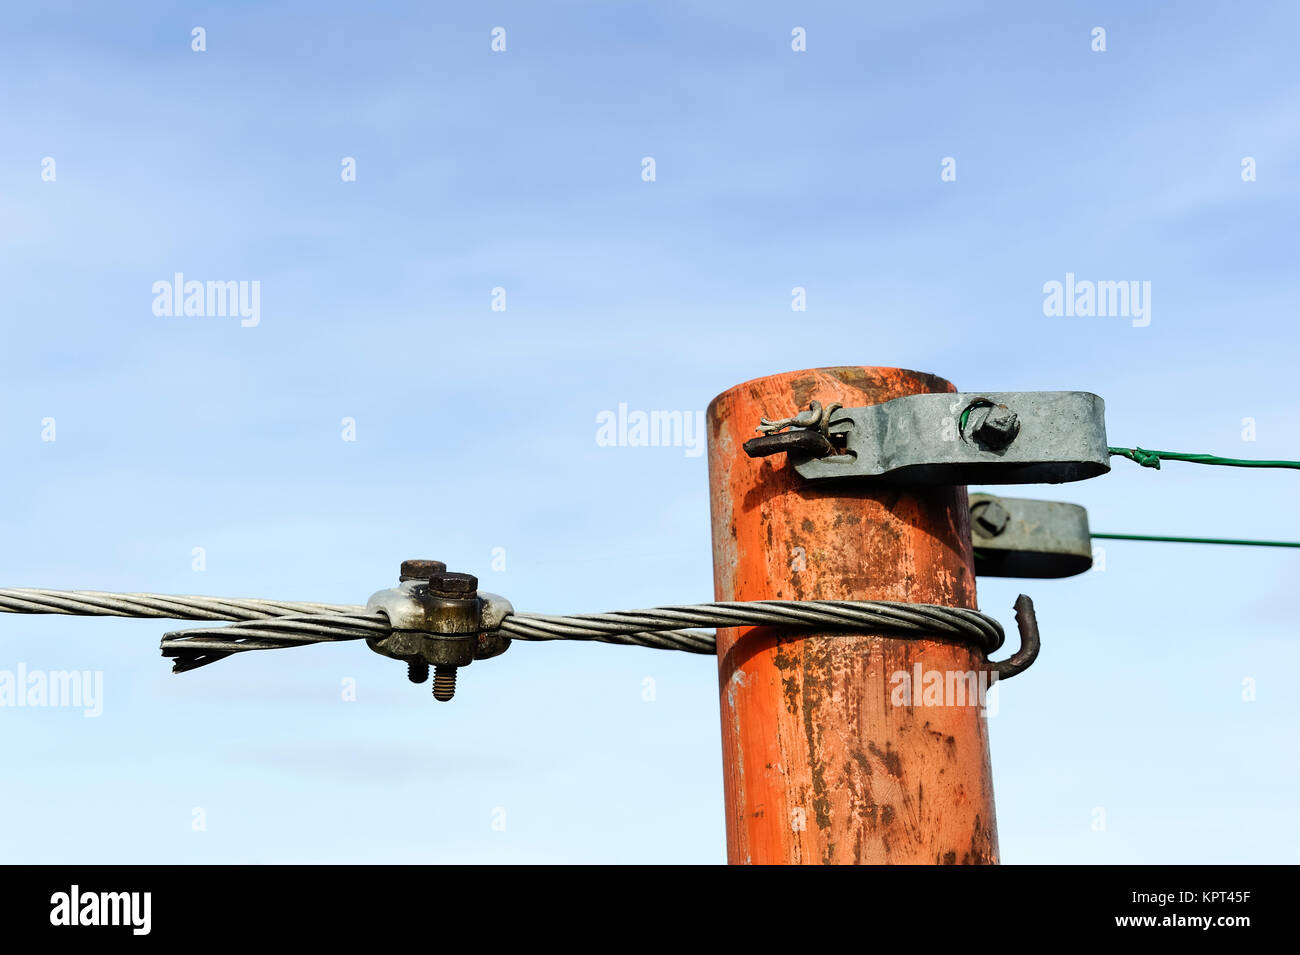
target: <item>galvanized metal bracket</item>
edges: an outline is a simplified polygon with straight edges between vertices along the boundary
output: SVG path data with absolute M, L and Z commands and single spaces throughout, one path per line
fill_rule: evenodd
M 1093 561 L 1090 531 L 1086 508 L 1068 503 L 1003 497 L 975 492 L 969 496 L 975 571 L 978 576 L 1033 578 L 1062 578 L 1082 573 L 1090 569 Z
M 798 474 L 808 481 L 869 480 L 893 484 L 936 485 L 1060 483 L 1095 477 L 1110 471 L 1102 398 L 1087 392 L 941 393 L 906 396 L 866 407 L 836 409 L 825 416 L 825 427 L 798 428 L 776 433 L 768 426 L 763 437 L 747 441 L 745 449 L 752 457 L 785 452 Z

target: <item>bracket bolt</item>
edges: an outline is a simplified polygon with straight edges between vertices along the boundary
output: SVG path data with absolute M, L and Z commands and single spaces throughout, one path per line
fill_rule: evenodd
M 1006 528 L 1010 520 L 1010 513 L 1001 503 L 995 500 L 984 500 L 976 503 L 971 511 L 972 521 L 972 530 L 984 537 L 995 537 L 1001 534 Z
M 1004 405 L 978 407 L 970 414 L 971 436 L 992 450 L 1002 450 L 1009 446 L 1015 439 L 1020 429 L 1018 416 Z

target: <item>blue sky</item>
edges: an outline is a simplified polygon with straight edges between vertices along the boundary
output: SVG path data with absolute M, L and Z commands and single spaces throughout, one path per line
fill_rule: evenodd
M 595 611 L 711 599 L 706 463 L 679 448 L 598 447 L 596 415 L 617 408 L 697 411 L 735 382 L 822 364 L 897 365 L 941 374 L 965 390 L 1090 390 L 1106 398 L 1111 443 L 1254 457 L 1300 457 L 1294 312 L 1300 140 L 1293 42 L 1300 16 L 1285 4 L 1018 4 L 496 3 L 447 10 L 423 4 L 47 4 L 7 9 L 0 37 L 0 284 L 5 346 L 0 391 L 1 585 L 256 596 L 357 603 L 394 580 L 401 558 L 440 558 L 532 612 Z M 706 657 L 600 645 L 520 645 L 465 672 L 454 704 L 436 707 L 393 663 L 354 645 L 255 654 L 175 677 L 156 649 L 166 622 L 4 616 L 0 668 L 103 670 L 105 712 L 0 709 L 0 860 L 21 862 L 456 861 L 722 862 L 724 851 L 715 669 Z M 1008 622 L 1019 589 L 1036 598 L 1046 649 L 1033 671 L 1005 686 L 989 728 L 1004 862 L 1294 862 L 1298 669 L 1293 552 L 1110 542 L 1104 570 L 1060 582 L 980 581 L 981 608 Z M 1119 460 L 1106 478 L 1020 493 L 1086 504 L 1095 530 L 1298 539 L 1293 473 L 1168 466 L 1156 473 Z M 1151 322 L 1043 315 L 1043 285 L 1065 277 L 1151 281 Z M 174 275 L 261 283 L 260 321 L 153 315 L 151 286 Z M 807 52 L 790 50 L 793 27 L 807 29 Z M 790 310 L 794 286 L 807 289 L 807 312 Z M 956 158 L 957 181 L 940 181 L 942 158 Z M 506 28 L 506 52 L 489 49 L 494 26 Z M 1091 51 L 1093 27 L 1107 29 L 1107 51 Z M 1242 157 L 1256 159 L 1257 181 L 1242 181 Z M 356 182 L 341 181 L 343 157 L 356 159 Z M 193 27 L 206 29 L 206 52 L 191 50 Z

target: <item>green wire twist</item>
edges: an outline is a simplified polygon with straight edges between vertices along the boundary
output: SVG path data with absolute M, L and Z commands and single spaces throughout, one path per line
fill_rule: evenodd
M 1275 468 L 1300 469 L 1300 461 L 1239 459 L 1206 454 L 1148 450 L 1139 447 L 1131 448 L 1108 447 L 1108 452 L 1112 455 L 1125 457 L 1144 467 L 1159 469 L 1161 460 L 1174 460 L 1200 464 L 1242 467 Z

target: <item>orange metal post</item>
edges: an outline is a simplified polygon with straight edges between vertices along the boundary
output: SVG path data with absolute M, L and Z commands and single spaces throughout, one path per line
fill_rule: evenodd
M 731 863 L 997 863 L 998 853 L 986 721 L 979 705 L 924 705 L 916 674 L 979 671 L 983 659 L 977 649 L 948 642 L 863 635 L 800 634 L 776 628 L 720 629 L 718 647 L 728 854 Z M 953 384 L 932 375 L 892 368 L 836 367 L 786 373 L 746 382 L 719 395 L 709 406 L 709 457 L 716 599 L 878 599 L 976 607 L 966 488 L 806 484 L 782 456 L 749 459 L 741 448 L 762 417 L 788 417 L 816 400 L 854 408 L 916 393 L 954 392 Z M 912 694 L 907 706 L 898 704 L 899 673 L 908 673 Z

